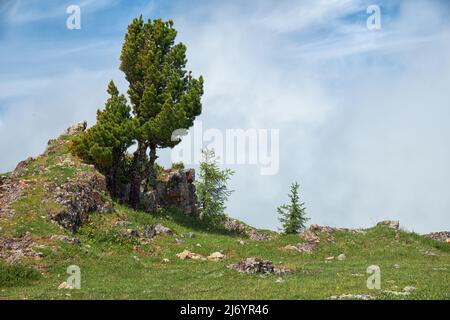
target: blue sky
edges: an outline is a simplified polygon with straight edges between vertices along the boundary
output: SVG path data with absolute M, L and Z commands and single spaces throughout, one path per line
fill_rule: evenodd
M 280 128 L 280 173 L 273 177 L 260 176 L 258 167 L 236 166 L 232 186 L 236 191 L 230 200 L 229 213 L 257 226 L 274 229 L 278 227 L 276 207 L 285 201 L 289 184 L 294 180 L 300 181 L 309 216 L 317 223 L 351 227 L 368 226 L 383 218 L 399 219 L 405 228 L 422 232 L 450 228 L 450 169 L 449 133 L 450 86 L 450 6 L 447 1 L 394 1 L 336 0 L 290 1 L 124 1 L 117 0 L 45 1 L 1 0 L 0 8 L 0 171 L 12 170 L 18 161 L 41 152 L 47 140 L 57 135 L 68 125 L 86 119 L 91 125 L 95 119 L 95 110 L 103 106 L 108 80 L 113 79 L 125 93 L 127 84 L 118 68 L 120 50 L 126 27 L 134 17 L 173 19 L 179 34 L 178 39 L 188 45 L 189 68 L 205 77 L 204 110 L 200 118 L 205 126 L 212 128 Z M 371 31 L 366 28 L 366 8 L 373 3 L 381 7 L 382 30 Z M 66 7 L 73 3 L 81 6 L 81 30 L 68 30 Z M 162 152 L 161 160 L 167 162 L 167 152 Z M 251 186 L 253 193 L 244 192 Z

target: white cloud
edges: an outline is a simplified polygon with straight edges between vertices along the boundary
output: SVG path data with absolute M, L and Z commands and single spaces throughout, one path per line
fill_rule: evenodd
M 204 4 L 197 9 L 187 4 L 175 6 L 173 17 L 180 39 L 188 45 L 189 66 L 194 72 L 205 76 L 204 110 L 200 118 L 205 128 L 281 128 L 281 170 L 278 176 L 261 176 L 259 168 L 239 166 L 232 182 L 233 192 L 228 213 L 257 226 L 276 229 L 277 224 L 276 207 L 286 201 L 289 184 L 294 180 L 300 180 L 304 199 L 313 222 L 341 226 L 368 226 L 383 218 L 399 219 L 405 227 L 422 232 L 449 228 L 450 155 L 448 150 L 450 95 L 447 88 L 450 84 L 449 25 L 438 3 L 413 1 L 402 2 L 398 15 L 383 20 L 382 30 L 376 33 L 366 30 L 364 20 L 352 21 L 344 19 L 346 15 L 366 11 L 361 1 L 286 1 L 279 4 L 258 1 L 247 3 L 229 1 Z M 2 153 L 0 169 L 10 169 L 20 160 L 41 152 L 47 140 L 55 136 L 71 123 L 85 119 L 93 121 L 96 109 L 104 104 L 106 83 L 112 78 L 125 90 L 125 82 L 115 63 L 111 62 L 111 70 L 95 71 L 80 70 L 41 79 L 23 79 L 0 82 L 0 101 L 8 99 L 10 107 L 0 115 L 0 149 Z M 163 151 L 161 159 L 167 163 L 167 151 Z

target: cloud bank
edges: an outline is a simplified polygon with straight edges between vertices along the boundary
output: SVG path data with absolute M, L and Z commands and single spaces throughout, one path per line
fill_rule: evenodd
M 69 36 L 63 32 L 44 35 L 48 42 L 45 47 L 15 24 L 10 24 L 4 36 L 20 34 L 19 41 L 0 45 L 3 55 L 13 56 L 12 48 L 27 48 L 16 58 L 26 65 L 33 47 L 47 49 L 32 55 L 39 62 L 34 73 L 31 68 L 3 68 L 0 86 L 0 171 L 11 170 L 16 162 L 41 152 L 46 142 L 72 123 L 85 119 L 92 123 L 95 117 L 95 109 L 104 105 L 106 83 L 113 78 L 125 92 L 126 84 L 117 68 L 121 42 L 127 23 L 145 7 L 148 17 L 172 18 L 179 33 L 179 39 L 188 45 L 189 68 L 205 77 L 204 111 L 200 117 L 205 127 L 222 129 L 233 128 L 280 129 L 280 172 L 274 176 L 261 176 L 259 168 L 252 166 L 234 166 L 236 173 L 231 184 L 236 191 L 230 199 L 228 213 L 259 227 L 274 229 L 278 227 L 276 207 L 286 201 L 289 184 L 296 179 L 300 182 L 308 214 L 314 223 L 351 227 L 370 226 L 382 218 L 399 219 L 405 228 L 421 232 L 449 229 L 450 153 L 448 146 L 450 110 L 450 56 L 450 24 L 447 20 L 449 6 L 443 1 L 381 1 L 382 29 L 377 31 L 366 30 L 368 1 L 348 0 L 344 1 L 284 1 L 278 5 L 271 1 L 212 1 L 175 2 L 168 6 L 159 2 L 143 3 L 127 11 L 118 1 L 105 2 L 90 13 L 105 20 L 94 30 L 83 24 L 84 36 Z M 169 152 L 163 151 L 161 160 L 168 165 Z M 36 22 L 22 17 L 23 28 Z M 111 17 L 115 17 L 115 27 L 109 30 Z M 47 58 L 52 51 L 52 62 Z M 23 11 L 23 17 L 31 16 Z

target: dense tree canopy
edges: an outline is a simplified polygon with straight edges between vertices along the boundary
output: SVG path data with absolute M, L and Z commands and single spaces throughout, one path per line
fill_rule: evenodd
M 139 204 L 139 199 L 142 186 L 147 184 L 156 176 L 154 168 L 158 148 L 173 147 L 181 141 L 172 139 L 173 132 L 178 129 L 187 129 L 192 126 L 195 119 L 202 111 L 201 99 L 203 92 L 203 77 L 195 78 L 186 69 L 186 45 L 174 42 L 177 34 L 172 22 L 159 19 L 144 21 L 142 17 L 134 19 L 128 27 L 120 57 L 121 62 L 120 67 L 129 83 L 128 93 L 131 104 L 130 108 L 124 95 L 120 95 L 113 81 L 108 86 L 109 98 L 104 109 L 97 112 L 97 123 L 80 138 L 75 141 L 74 150 L 85 159 L 94 163 L 109 176 L 110 185 L 115 191 L 117 171 L 123 165 L 127 150 L 132 144 L 136 144 L 136 150 L 133 154 L 130 165 L 126 169 L 130 184 L 129 203 L 136 208 Z
M 115 196 L 116 190 L 116 182 L 118 171 L 123 164 L 126 149 L 132 145 L 134 134 L 134 119 L 131 118 L 130 109 L 124 95 L 119 95 L 119 92 L 112 80 L 108 86 L 108 92 L 110 96 L 107 101 L 104 110 L 97 110 L 97 121 L 95 125 L 88 129 L 83 136 L 75 139 L 73 148 L 78 154 L 86 160 L 95 164 L 102 172 L 106 174 L 111 191 Z

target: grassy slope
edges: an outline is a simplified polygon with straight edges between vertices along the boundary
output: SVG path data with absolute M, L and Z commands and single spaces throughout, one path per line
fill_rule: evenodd
M 238 244 L 241 236 L 216 230 L 209 230 L 193 219 L 170 212 L 162 212 L 153 215 L 134 211 L 116 204 L 116 213 L 105 215 L 93 214 L 89 224 L 83 226 L 75 236 L 81 240 L 81 246 L 48 239 L 53 234 L 69 234 L 47 220 L 46 213 L 54 208 L 55 204 L 42 202 L 44 194 L 43 184 L 53 181 L 63 181 L 72 176 L 78 170 L 89 170 L 74 159 L 75 166 L 67 167 L 56 165 L 58 157 L 67 156 L 67 149 L 63 144 L 48 155 L 39 158 L 31 164 L 28 176 L 24 178 L 28 184 L 25 196 L 14 205 L 17 212 L 13 219 L 0 221 L 0 236 L 19 236 L 28 231 L 32 233 L 40 247 L 35 249 L 45 254 L 42 260 L 24 260 L 23 264 L 38 267 L 39 272 L 18 266 L 12 267 L 0 262 L 0 299 L 26 298 L 31 299 L 89 299 L 93 298 L 156 299 L 324 299 L 337 294 L 369 294 L 379 299 L 450 299 L 450 254 L 449 245 L 401 231 L 399 239 L 395 237 L 395 231 L 380 227 L 369 229 L 366 234 L 354 234 L 339 232 L 334 235 L 336 243 L 326 244 L 323 240 L 314 254 L 301 254 L 280 250 L 286 245 L 300 242 L 298 235 L 279 235 L 268 241 L 252 241 L 244 238 L 246 245 Z M 284 282 L 276 283 L 277 276 L 244 275 L 225 267 L 251 255 L 268 259 L 294 270 L 292 274 L 283 276 Z M 179 235 L 172 236 L 158 236 L 145 245 L 139 245 L 138 240 L 125 238 L 121 234 L 125 228 L 143 229 L 143 225 L 159 222 L 169 227 Z M 66 268 L 72 264 L 80 266 L 82 275 L 81 290 L 57 290 L 58 285 L 67 279 Z M 221 250 L 228 256 L 225 260 L 218 262 L 186 260 L 181 261 L 175 255 L 185 249 L 205 255 Z M 370 290 L 366 287 L 366 268 L 370 265 L 380 265 L 382 277 L 382 291 Z M 401 291 L 407 284 L 417 288 L 409 297 L 387 295 L 383 290 Z M 335 256 L 344 252 L 348 258 L 343 261 L 324 262 L 326 257 Z M 132 225 L 121 227 L 111 227 L 117 220 L 128 220 Z M 191 230 L 195 235 L 191 238 L 179 236 Z M 424 251 L 434 252 L 438 256 L 425 256 Z M 175 236 L 184 241 L 181 245 L 176 243 Z M 170 259 L 169 263 L 162 263 L 163 258 Z M 43 165 L 51 170 L 41 170 Z M 394 268 L 394 264 L 399 264 L 400 268 Z

